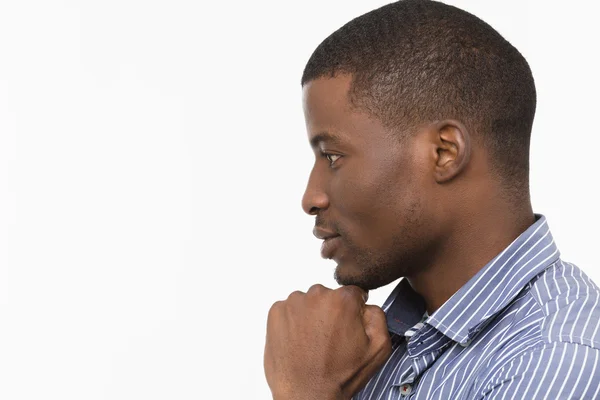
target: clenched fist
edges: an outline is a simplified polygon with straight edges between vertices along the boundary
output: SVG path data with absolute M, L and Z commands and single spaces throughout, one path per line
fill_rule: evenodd
M 391 344 L 384 313 L 379 307 L 365 304 L 367 294 L 357 286 L 345 286 L 332 290 L 318 284 L 312 286 L 307 293 L 297 291 L 292 293 L 287 300 L 276 302 L 269 311 L 264 359 L 265 374 L 274 400 L 348 400 L 365 385 L 391 355 Z

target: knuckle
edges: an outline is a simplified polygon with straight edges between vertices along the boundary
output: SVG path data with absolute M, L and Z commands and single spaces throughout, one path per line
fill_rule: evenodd
M 268 313 L 269 317 L 273 314 L 277 312 L 281 307 L 283 303 L 282 301 L 276 301 L 276 302 L 272 304 L 270 308 Z
M 289 301 L 295 301 L 303 297 L 304 295 L 303 291 L 297 290 L 291 293 L 290 294 L 287 299 Z
M 308 291 L 307 294 L 321 294 L 329 290 L 324 286 L 322 284 L 318 284 L 318 283 L 311 286 Z
M 377 322 L 386 321 L 386 317 L 385 314 L 381 308 L 375 305 L 366 305 L 365 308 L 365 314 L 369 314 L 368 315 L 372 321 Z

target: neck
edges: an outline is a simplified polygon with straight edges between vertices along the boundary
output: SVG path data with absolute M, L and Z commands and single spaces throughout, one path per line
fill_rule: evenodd
M 481 269 L 534 223 L 535 219 L 529 199 L 517 207 L 506 202 L 498 204 L 498 196 L 492 196 L 488 197 L 493 197 L 486 207 L 481 207 L 481 199 L 476 200 L 480 206 L 466 209 L 475 210 L 485 210 L 478 214 L 460 217 L 461 225 L 445 237 L 432 259 L 419 273 L 406 277 L 414 290 L 424 298 L 429 315 L 435 311 L 474 276 Z

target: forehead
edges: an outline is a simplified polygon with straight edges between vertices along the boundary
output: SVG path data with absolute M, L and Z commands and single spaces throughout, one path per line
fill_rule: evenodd
M 371 148 L 389 144 L 390 137 L 389 132 L 378 119 L 359 109 L 352 106 L 349 97 L 349 91 L 351 83 L 351 75 L 345 74 L 330 78 L 319 78 L 305 84 L 303 88 L 303 106 L 309 142 L 325 132 L 339 138 L 342 144 L 360 148 L 366 146 Z
M 348 96 L 351 80 L 348 75 L 342 75 L 334 78 L 320 78 L 306 83 L 303 88 L 303 108 L 308 131 L 309 133 L 335 129 L 341 129 L 344 121 L 350 116 L 351 112 Z

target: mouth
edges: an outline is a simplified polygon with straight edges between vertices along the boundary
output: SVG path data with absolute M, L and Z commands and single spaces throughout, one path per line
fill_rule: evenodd
M 340 245 L 341 240 L 339 235 L 335 235 L 337 236 L 332 236 L 325 239 L 322 244 L 321 250 L 321 254 L 322 258 L 328 259 L 332 259 Z

